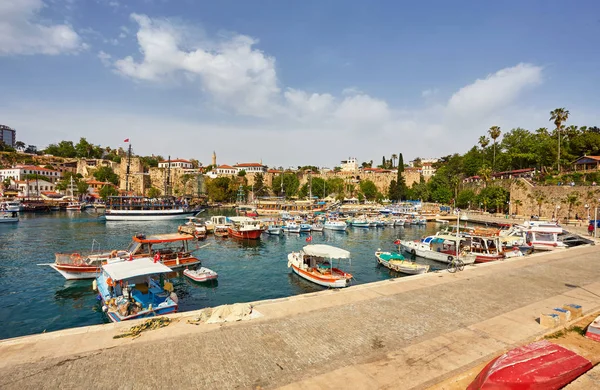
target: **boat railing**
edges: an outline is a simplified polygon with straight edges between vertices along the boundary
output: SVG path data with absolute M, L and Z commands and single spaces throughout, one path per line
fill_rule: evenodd
M 55 263 L 63 265 L 73 265 L 78 266 L 87 264 L 86 260 L 89 254 L 81 253 L 55 253 Z

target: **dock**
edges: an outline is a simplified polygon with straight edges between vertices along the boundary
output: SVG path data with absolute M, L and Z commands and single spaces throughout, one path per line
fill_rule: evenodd
M 0 389 L 39 388 L 147 388 L 166 384 L 170 387 L 236 389 L 336 389 L 341 388 L 372 389 L 386 388 L 425 389 L 444 383 L 444 388 L 464 388 L 465 373 L 513 347 L 536 339 L 552 330 L 542 327 L 537 321 L 541 313 L 566 303 L 580 304 L 587 315 L 600 310 L 600 251 L 594 246 L 581 246 L 576 248 L 466 267 L 465 271 L 453 274 L 443 271 L 273 300 L 253 302 L 254 310 L 263 316 L 256 319 L 234 323 L 190 325 L 187 319 L 196 317 L 194 311 L 172 315 L 174 322 L 164 328 L 145 332 L 138 338 L 112 339 L 118 334 L 139 322 L 90 326 L 0 341 Z

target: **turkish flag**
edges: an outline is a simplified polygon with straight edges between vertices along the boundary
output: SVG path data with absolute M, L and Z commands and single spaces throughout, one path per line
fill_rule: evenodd
M 396 245 L 398 245 L 402 242 L 398 239 L 394 241 L 395 246 Z
M 127 142 L 129 142 L 129 138 L 125 139 L 123 142 L 129 143 Z
M 310 236 L 306 238 L 306 242 L 311 242 L 312 240 L 312 236 Z

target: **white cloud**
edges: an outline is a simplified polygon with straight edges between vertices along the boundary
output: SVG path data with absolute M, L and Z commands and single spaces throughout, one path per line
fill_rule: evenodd
M 421 95 L 425 98 L 431 97 L 436 95 L 439 93 L 439 89 L 435 88 L 431 89 L 429 89 L 422 91 Z
M 475 115 L 484 116 L 513 102 L 526 88 L 540 84 L 542 81 L 542 67 L 524 63 L 521 63 L 513 67 L 502 69 L 493 74 L 489 75 L 484 79 L 478 79 L 473 83 L 462 88 L 454 94 L 450 99 L 447 106 L 449 114 L 463 117 Z
M 0 55 L 20 55 L 41 54 L 54 55 L 64 53 L 73 53 L 85 49 L 86 45 L 82 43 L 80 36 L 75 32 L 71 26 L 64 24 L 53 24 L 43 23 L 39 15 L 44 6 L 43 0 L 1 0 L 0 5 Z
M 105 67 L 106 65 L 107 67 L 111 65 L 111 63 L 110 61 L 112 57 L 111 55 L 106 53 L 103 51 L 99 51 L 97 55 L 97 56 Z

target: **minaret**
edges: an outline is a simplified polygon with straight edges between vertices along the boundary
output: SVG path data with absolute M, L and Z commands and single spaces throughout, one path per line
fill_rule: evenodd
M 212 160 L 212 165 L 216 167 L 216 153 L 217 152 L 213 151 Z

